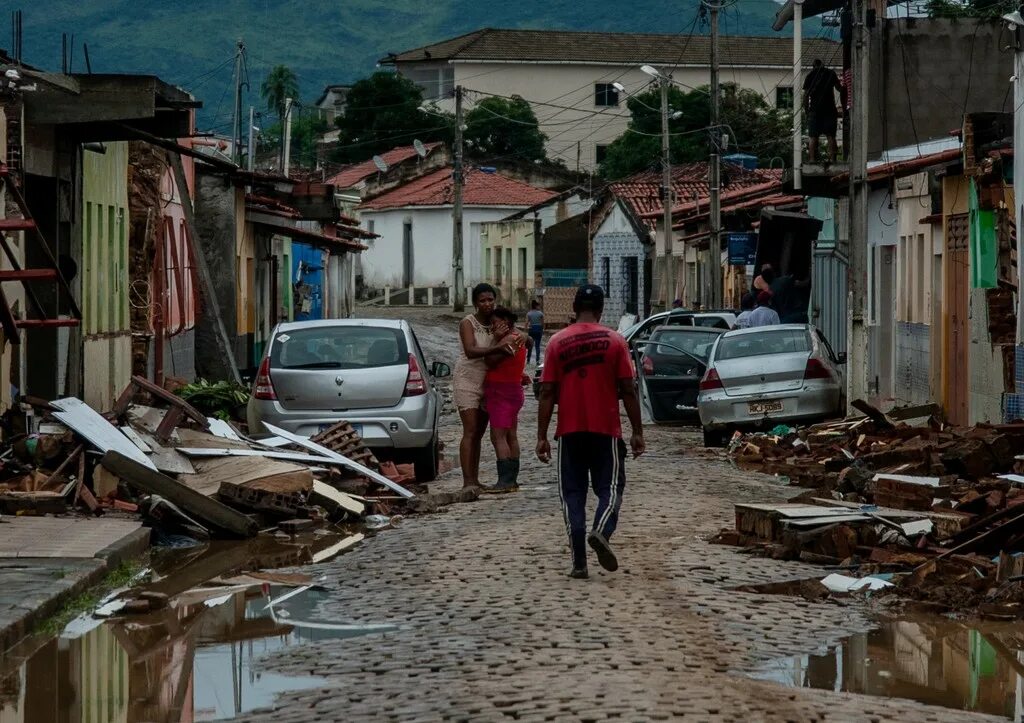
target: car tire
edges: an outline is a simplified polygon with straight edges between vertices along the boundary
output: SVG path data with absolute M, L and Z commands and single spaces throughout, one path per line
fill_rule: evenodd
M 705 427 L 703 429 L 703 437 L 704 447 L 709 448 L 714 448 L 723 447 L 725 442 L 725 432 L 721 430 L 712 430 Z
M 413 462 L 416 479 L 418 483 L 425 483 L 434 481 L 437 478 L 439 470 L 439 459 L 438 440 L 435 435 L 430 444 L 416 452 Z

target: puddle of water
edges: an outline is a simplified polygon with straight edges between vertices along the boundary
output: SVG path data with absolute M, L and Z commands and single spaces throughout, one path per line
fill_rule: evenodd
M 1024 720 L 1024 629 L 1019 625 L 981 622 L 963 624 L 939 616 L 891 622 L 871 632 L 852 635 L 824 654 L 798 656 L 776 660 L 753 672 L 751 676 L 791 687 L 805 687 L 909 699 L 949 708 L 1001 715 L 1019 723 Z
M 317 606 L 328 593 L 312 588 L 268 606 L 296 588 L 276 585 L 196 593 L 194 587 L 217 576 L 228 577 L 244 571 L 302 564 L 324 550 L 331 550 L 342 538 L 284 541 L 265 537 L 250 541 L 214 544 L 201 550 L 180 550 L 155 562 L 152 579 L 132 592 L 147 590 L 175 596 L 190 591 L 160 612 L 101 620 L 88 615 L 72 621 L 59 636 L 45 641 L 18 657 L 6 656 L 0 668 L 0 721 L 7 723 L 176 720 L 203 721 L 222 719 L 271 704 L 280 692 L 325 687 L 327 679 L 316 677 L 291 677 L 256 670 L 261 657 L 285 648 L 331 639 L 355 637 L 382 630 L 337 627 L 332 621 L 317 620 Z

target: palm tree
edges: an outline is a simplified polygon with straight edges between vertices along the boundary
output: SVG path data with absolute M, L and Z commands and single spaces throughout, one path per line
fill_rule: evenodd
M 285 102 L 287 98 L 297 99 L 299 91 L 298 78 L 290 68 L 284 65 L 277 65 L 270 72 L 261 87 L 261 95 L 266 103 L 267 109 L 277 115 L 282 135 L 283 134 L 285 110 Z

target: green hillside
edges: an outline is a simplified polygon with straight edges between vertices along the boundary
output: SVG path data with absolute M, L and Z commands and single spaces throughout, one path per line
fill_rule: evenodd
M 254 96 L 269 66 L 280 63 L 291 66 L 299 76 L 305 101 L 312 102 L 325 84 L 350 82 L 371 72 L 377 60 L 388 52 L 407 49 L 486 26 L 689 33 L 691 26 L 704 33 L 707 27 L 694 21 L 698 3 L 694 0 L 672 3 L 656 0 L 613 1 L 539 0 L 495 4 L 464 0 L 428 3 L 411 0 L 200 0 L 49 0 L 37 6 L 23 5 L 25 61 L 50 69 L 60 69 L 61 33 L 74 33 L 74 70 L 84 71 L 82 42 L 88 42 L 93 72 L 151 72 L 192 91 L 206 104 L 201 120 L 205 128 L 228 128 L 231 109 L 231 61 L 236 40 L 243 37 L 249 50 L 249 72 Z M 722 14 L 722 32 L 730 34 L 772 34 L 771 21 L 779 6 L 772 0 L 739 0 Z

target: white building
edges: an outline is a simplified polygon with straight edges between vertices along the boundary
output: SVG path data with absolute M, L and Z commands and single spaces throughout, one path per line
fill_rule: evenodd
M 642 64 L 653 65 L 673 78 L 681 88 L 696 88 L 710 83 L 710 40 L 705 36 L 581 32 L 554 30 L 509 30 L 485 28 L 468 34 L 385 57 L 379 62 L 392 66 L 423 88 L 425 98 L 437 100 L 449 111 L 455 85 L 464 87 L 467 106 L 488 95 L 508 96 L 519 95 L 530 102 L 547 137 L 547 149 L 551 159 L 564 161 L 568 167 L 589 169 L 602 160 L 605 147 L 626 131 L 629 115 L 625 97 L 612 85 L 619 82 L 630 95 L 644 90 L 653 80 L 639 69 Z M 792 108 L 792 37 L 720 37 L 720 81 L 760 92 L 771 104 Z M 841 44 L 812 37 L 804 41 L 803 58 L 808 68 L 816 57 L 832 67 L 841 64 Z
M 364 202 L 358 209 L 362 227 L 380 236 L 368 242 L 369 249 L 362 254 L 363 286 L 372 289 L 419 287 L 450 287 L 452 283 L 453 192 L 452 169 L 447 167 L 411 181 Z M 463 195 L 463 263 L 465 284 L 469 286 L 479 282 L 482 268 L 480 228 L 482 224 L 497 221 L 552 199 L 559 194 L 497 174 L 471 168 L 466 171 Z

